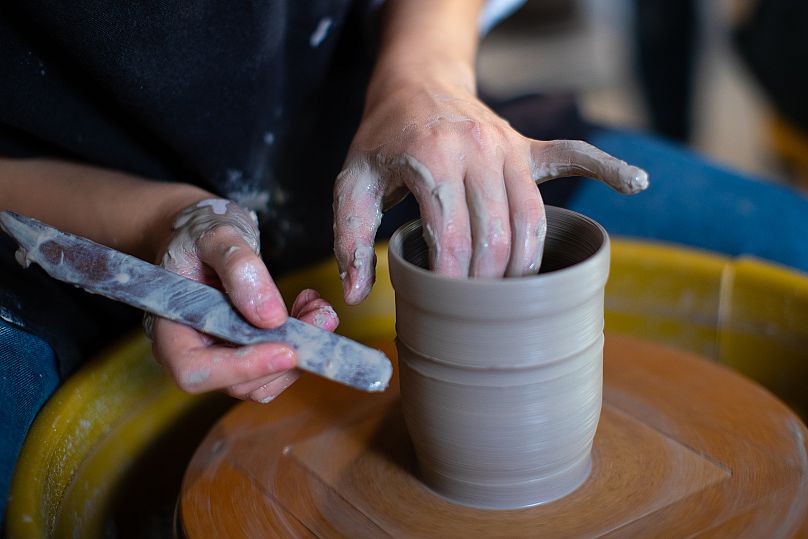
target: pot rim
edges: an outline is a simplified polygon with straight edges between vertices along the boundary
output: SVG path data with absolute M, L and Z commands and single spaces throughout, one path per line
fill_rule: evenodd
M 605 252 L 608 259 L 610 248 L 610 242 L 608 234 L 604 227 L 590 217 L 568 209 L 546 205 L 545 209 L 547 216 L 552 213 L 563 214 L 582 220 L 601 234 L 601 244 L 594 253 L 583 260 L 566 267 L 542 273 L 516 277 L 501 278 L 497 277 L 488 277 L 460 278 L 443 275 L 420 267 L 410 262 L 403 257 L 403 238 L 418 229 L 422 228 L 422 218 L 417 218 L 406 223 L 398 228 L 390 238 L 388 248 L 388 252 L 399 267 L 422 278 L 452 286 L 458 286 L 475 287 L 479 289 L 494 288 L 523 287 L 532 285 L 537 286 L 541 283 L 545 285 L 551 285 L 555 281 L 571 279 L 576 273 L 589 274 L 592 270 L 591 266 L 598 266 L 601 262 Z

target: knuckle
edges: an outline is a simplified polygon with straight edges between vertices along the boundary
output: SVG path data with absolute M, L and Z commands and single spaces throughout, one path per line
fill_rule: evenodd
M 517 163 L 527 163 L 530 161 L 534 144 L 541 144 L 541 141 L 533 140 L 523 136 L 517 132 L 513 132 L 508 139 L 508 145 L 511 149 L 507 159 Z
M 244 249 L 241 245 L 235 244 L 229 244 L 223 243 L 216 248 L 220 251 L 220 256 L 225 263 L 227 263 L 244 257 Z
M 246 259 L 241 259 L 226 265 L 224 270 L 224 274 L 220 276 L 227 292 L 231 296 L 231 300 L 239 302 L 248 301 L 261 289 L 265 282 L 264 273 L 261 267 L 252 260 Z
M 340 172 L 335 179 L 333 188 L 334 204 L 336 208 L 342 207 L 347 198 L 354 189 L 355 185 L 360 182 L 362 178 L 368 176 L 369 168 L 367 163 L 349 165 Z M 349 206 L 349 204 L 344 205 Z
M 425 165 L 434 165 L 436 160 L 439 160 L 441 155 L 458 153 L 464 146 L 466 139 L 463 133 L 443 127 L 438 129 L 431 129 L 428 131 L 420 133 L 409 142 L 406 146 L 406 153 L 412 156 Z
M 469 127 L 469 134 L 476 139 L 480 147 L 488 149 L 497 145 L 503 139 L 503 134 L 499 127 L 488 124 L 480 124 L 476 122 Z
M 416 163 L 421 165 L 428 170 L 433 170 L 438 156 L 441 150 L 445 146 L 440 146 L 438 141 L 428 138 L 420 137 L 407 144 L 404 148 L 403 155 L 411 157 Z M 407 169 L 412 173 L 419 173 L 420 171 L 417 167 L 413 166 L 413 162 L 409 160 L 403 163 L 405 169 Z
M 218 221 L 220 222 L 211 223 L 208 230 L 204 231 L 198 236 L 197 241 L 198 243 L 203 241 L 216 242 L 215 247 L 220 248 L 221 246 L 217 242 L 226 242 L 235 236 L 242 236 L 242 231 L 240 230 L 233 224 L 225 221 Z
M 250 273 L 255 273 L 255 262 L 252 257 L 243 252 L 238 252 L 238 250 L 230 253 L 224 261 L 225 272 L 230 275 L 240 277 Z
M 337 194 L 342 190 L 348 185 L 355 181 L 356 175 L 355 169 L 350 166 L 351 165 L 346 165 L 338 174 L 335 179 L 334 184 L 334 190 Z
M 447 256 L 458 259 L 468 258 L 471 253 L 471 240 L 467 235 L 456 233 L 447 233 L 438 241 L 441 247 L 441 251 Z
M 509 255 L 511 244 L 511 237 L 509 228 L 505 226 L 501 220 L 497 219 L 487 224 L 483 233 L 483 239 L 481 247 L 492 253 L 497 259 Z
M 506 256 L 509 254 L 511 245 L 510 236 L 506 236 L 497 234 L 492 234 L 488 236 L 488 244 L 487 248 L 498 258 Z
M 185 392 L 191 394 L 199 394 L 210 390 L 211 375 L 211 371 L 207 366 L 191 367 L 186 367 L 178 368 L 173 371 L 174 377 L 179 388 Z
M 519 206 L 514 212 L 513 221 L 521 223 L 526 223 L 530 226 L 537 226 L 544 216 L 544 208 L 542 202 L 537 198 L 530 197 L 520 201 Z

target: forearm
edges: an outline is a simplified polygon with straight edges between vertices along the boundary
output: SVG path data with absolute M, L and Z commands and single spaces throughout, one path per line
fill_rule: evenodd
M 368 92 L 369 101 L 388 95 L 403 85 L 418 83 L 427 80 L 437 80 L 469 93 L 475 93 L 475 61 L 478 39 L 477 21 L 483 0 L 388 0 L 384 8 L 379 55 Z
M 126 174 L 96 167 L 46 159 L 0 159 L 0 209 L 13 211 L 34 217 L 66 231 L 88 237 L 93 240 L 150 261 L 154 260 L 169 234 L 173 218 L 180 210 L 196 201 L 214 196 L 204 190 L 185 184 L 156 182 Z

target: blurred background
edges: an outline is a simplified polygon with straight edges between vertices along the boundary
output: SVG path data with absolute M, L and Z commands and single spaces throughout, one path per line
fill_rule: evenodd
M 771 181 L 791 184 L 808 192 L 808 139 L 799 126 L 800 111 L 794 112 L 794 103 L 787 103 L 797 89 L 783 74 L 804 80 L 805 63 L 788 66 L 791 58 L 772 53 L 772 47 L 785 47 L 793 57 L 802 58 L 802 50 L 791 41 L 804 41 L 797 25 L 808 11 L 798 0 L 766 2 L 744 0 L 528 0 L 519 11 L 492 30 L 482 43 L 479 58 L 480 90 L 496 97 L 508 97 L 530 92 L 574 94 L 584 117 L 591 122 L 652 132 L 689 147 L 710 160 Z

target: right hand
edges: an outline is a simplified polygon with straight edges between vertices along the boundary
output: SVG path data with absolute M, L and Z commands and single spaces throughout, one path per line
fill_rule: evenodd
M 282 325 L 288 316 L 282 297 L 259 255 L 259 233 L 255 217 L 233 202 L 221 199 L 209 199 L 197 202 L 179 213 L 161 261 L 164 267 L 186 277 L 223 289 L 241 314 L 256 327 L 273 328 Z M 265 403 L 271 401 L 297 379 L 299 373 L 294 369 L 297 359 L 291 347 L 281 343 L 268 343 L 237 347 L 224 343 L 191 328 L 165 319 L 155 318 L 150 325 L 154 356 L 167 370 L 180 388 L 190 393 L 222 390 L 234 397 Z M 336 330 L 338 319 L 332 307 L 313 290 L 305 290 L 296 297 L 291 315 L 329 331 Z
M 418 81 L 432 86 L 398 84 L 391 93 L 369 92 L 364 116 L 334 187 L 334 213 L 335 251 L 342 279 L 345 302 L 356 305 L 368 295 L 375 279 L 374 241 L 383 213 L 410 191 L 418 203 L 423 221 L 423 235 L 429 249 L 430 269 L 445 276 L 498 278 L 535 274 L 540 268 L 547 227 L 544 205 L 537 184 L 556 178 L 581 175 L 598 179 L 619 192 L 632 195 L 648 187 L 648 173 L 581 141 L 559 140 L 535 140 L 524 137 L 478 99 L 474 93 L 447 83 Z

